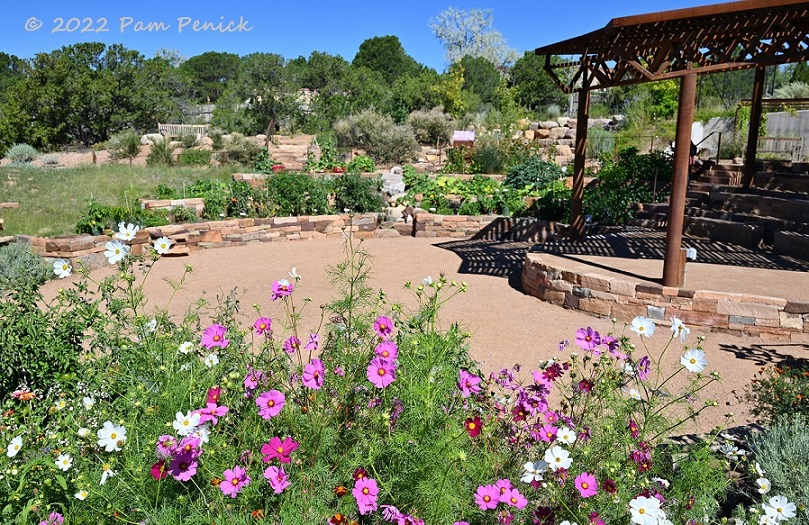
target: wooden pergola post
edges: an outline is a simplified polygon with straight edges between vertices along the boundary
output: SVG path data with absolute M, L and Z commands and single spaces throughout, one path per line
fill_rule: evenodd
M 681 77 L 678 110 L 672 188 L 669 204 L 667 232 L 663 274 L 663 286 L 682 287 L 684 282 L 685 255 L 681 247 L 684 222 L 685 202 L 688 184 L 691 137 L 691 130 L 693 121 L 697 80 L 697 74 L 691 74 Z
M 575 152 L 574 169 L 572 183 L 571 208 L 571 228 L 570 235 L 571 239 L 576 241 L 581 240 L 584 234 L 585 224 L 583 213 L 583 197 L 586 154 L 586 144 L 589 116 L 590 94 L 588 76 L 586 72 L 582 75 L 582 87 L 579 92 L 576 127 Z
M 765 73 L 765 68 L 760 66 L 755 68 L 755 73 L 753 91 L 751 102 L 748 137 L 745 159 L 744 174 L 742 184 L 747 189 L 751 188 L 755 176 L 756 164 L 756 154 L 762 111 L 762 100 L 764 91 Z

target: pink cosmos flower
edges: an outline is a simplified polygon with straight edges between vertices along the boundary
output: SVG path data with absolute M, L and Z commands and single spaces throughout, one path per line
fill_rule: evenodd
M 575 477 L 575 487 L 583 498 L 587 498 L 596 495 L 598 491 L 598 484 L 596 479 L 592 473 L 584 472 Z
M 322 387 L 324 380 L 325 368 L 323 362 L 320 360 L 315 358 L 303 368 L 302 381 L 304 385 L 310 388 L 318 390 Z
M 218 424 L 218 417 L 221 417 L 228 413 L 230 407 L 224 406 L 219 406 L 215 403 L 210 402 L 206 403 L 206 407 L 195 411 L 200 414 L 200 424 L 203 424 L 210 421 L 214 427 Z
M 396 343 L 392 341 L 384 341 L 375 346 L 375 355 L 388 359 L 394 360 L 398 358 L 398 347 Z
M 596 351 L 597 346 L 601 344 L 601 338 L 599 333 L 590 327 L 585 328 L 580 328 L 577 332 L 575 342 L 579 347 L 586 351 L 591 352 Z
M 264 476 L 268 481 L 276 494 L 282 493 L 291 483 L 287 474 L 282 467 L 271 466 L 264 470 Z
M 278 458 L 281 463 L 289 464 L 291 460 L 290 458 L 290 454 L 299 448 L 299 443 L 295 442 L 291 437 L 287 437 L 282 441 L 277 435 L 269 440 L 269 442 L 264 444 L 261 449 L 261 453 L 264 454 L 262 461 L 266 463 Z
M 481 378 L 462 369 L 459 372 L 460 379 L 459 380 L 458 387 L 461 391 L 462 397 L 466 398 L 470 397 L 473 393 L 478 393 L 482 390 L 479 386 Z
M 638 376 L 641 380 L 645 380 L 648 376 L 650 368 L 650 364 L 651 362 L 649 356 L 643 356 L 637 364 L 636 369 Z
M 170 460 L 168 472 L 178 481 L 188 481 L 197 473 L 198 462 L 196 457 L 190 454 L 181 453 L 176 455 Z
M 217 404 L 221 394 L 221 387 L 217 386 L 216 387 L 210 388 L 207 392 L 207 396 L 206 403 L 212 403 Z
M 298 338 L 294 336 L 289 336 L 283 344 L 283 349 L 289 354 L 293 354 L 297 352 L 300 348 L 301 342 Z
M 62 525 L 64 521 L 63 517 L 60 513 L 53 511 L 55 512 L 51 512 L 47 519 L 48 520 L 42 520 L 38 525 Z
M 398 521 L 405 516 L 395 506 L 391 505 L 382 505 L 382 515 L 385 520 L 392 523 Z
M 229 495 L 231 498 L 235 498 L 238 493 L 251 482 L 251 479 L 243 468 L 236 465 L 234 468 L 225 470 L 223 474 L 224 480 L 219 485 L 220 488 L 225 495 Z
M 378 388 L 384 388 L 393 382 L 396 378 L 395 374 L 396 368 L 393 361 L 379 357 L 375 357 L 370 363 L 367 368 L 367 379 L 371 382 Z
M 214 347 L 226 348 L 229 342 L 225 337 L 227 329 L 223 326 L 219 324 L 214 324 L 204 330 L 201 342 L 202 346 L 210 350 Z
M 168 476 L 168 467 L 164 459 L 160 459 L 155 463 L 151 466 L 150 473 L 155 480 L 160 481 L 164 479 Z
M 454 522 L 453 525 L 469 525 L 469 523 L 465 521 L 456 521 L 458 522 Z
M 272 302 L 280 298 L 283 298 L 292 294 L 294 290 L 294 284 L 285 279 L 280 279 L 282 280 L 275 281 L 272 286 Z
M 514 488 L 510 480 L 506 478 L 497 480 L 494 486 L 497 487 L 501 501 L 504 494 L 509 490 Z
M 481 510 L 495 509 L 499 503 L 500 493 L 499 488 L 494 485 L 482 485 L 484 486 L 479 486 L 475 494 L 475 503 L 479 506 Z
M 253 369 L 252 367 L 248 367 L 248 373 L 244 379 L 244 383 L 245 389 L 251 392 L 257 388 L 259 384 L 263 377 L 263 372 L 259 370 Z
M 267 420 L 279 414 L 285 403 L 285 397 L 282 392 L 275 390 L 261 393 L 256 400 L 256 403 L 259 408 L 259 415 L 263 418 Z
M 356 499 L 360 514 L 365 514 L 373 511 L 377 509 L 377 505 L 378 485 L 374 479 L 366 477 L 363 477 L 356 480 L 352 493 Z
M 373 328 L 378 335 L 386 339 L 389 337 L 392 332 L 394 325 L 393 321 L 389 317 L 385 316 L 379 316 L 374 323 Z
M 265 317 L 260 317 L 255 321 L 253 326 L 256 334 L 268 336 L 272 334 L 272 319 Z
M 558 428 L 550 424 L 544 424 L 539 432 L 539 436 L 541 440 L 549 443 L 554 441 L 556 439 Z
M 638 438 L 640 434 L 640 430 L 636 422 L 632 419 L 630 419 L 628 426 L 628 428 L 632 437 L 632 438 L 636 439 Z
M 505 503 L 510 506 L 515 507 L 519 509 L 523 509 L 527 504 L 527 500 L 516 488 L 511 488 L 501 495 L 500 501 Z
M 180 442 L 174 453 L 185 454 L 198 458 L 202 453 L 201 444 L 202 446 L 201 438 L 193 436 L 185 436 Z
M 320 342 L 320 338 L 318 334 L 312 333 L 309 337 L 308 341 L 304 348 L 310 351 L 315 351 L 318 349 Z
M 167 458 L 173 455 L 175 451 L 178 444 L 176 437 L 169 435 L 162 435 L 157 439 L 156 454 L 160 458 Z

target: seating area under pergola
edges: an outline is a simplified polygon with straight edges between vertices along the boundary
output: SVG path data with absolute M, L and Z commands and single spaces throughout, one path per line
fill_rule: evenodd
M 579 93 L 571 213 L 572 238 L 580 239 L 586 230 L 582 212 L 585 166 L 585 154 L 591 90 L 608 88 L 676 78 L 680 83 L 672 189 L 670 201 L 662 282 L 664 286 L 682 286 L 684 281 L 685 255 L 682 245 L 684 213 L 688 183 L 689 159 L 697 80 L 697 75 L 751 68 L 755 68 L 755 74 L 743 185 L 749 188 L 754 178 L 756 150 L 764 89 L 765 70 L 767 66 L 809 61 L 809 2 L 801 0 L 746 0 L 614 19 L 603 28 L 574 38 L 538 48 L 536 54 L 545 56 L 545 69 L 565 93 Z

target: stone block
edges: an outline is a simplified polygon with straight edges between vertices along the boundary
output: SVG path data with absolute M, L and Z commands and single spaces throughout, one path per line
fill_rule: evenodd
M 592 298 L 614 303 L 618 302 L 618 296 L 614 294 L 608 292 L 604 292 L 596 290 L 591 290 L 591 296 Z
M 552 290 L 570 293 L 572 293 L 574 286 L 570 282 L 560 279 L 556 279 L 551 281 L 551 285 L 550 287 Z
M 549 139 L 550 137 L 550 131 L 547 129 L 539 129 L 535 131 L 534 139 L 537 140 L 542 140 Z
M 789 300 L 784 308 L 784 312 L 791 313 L 809 313 L 809 302 L 799 301 L 795 301 Z
M 752 317 L 740 316 L 731 315 L 729 318 L 729 324 L 754 325 L 756 324 L 756 319 Z
M 415 233 L 415 237 L 424 237 L 433 238 L 437 237 L 437 233 L 434 231 L 416 231 Z
M 566 308 L 578 309 L 579 307 L 580 298 L 572 294 L 566 294 L 563 305 Z
M 655 283 L 638 283 L 635 288 L 636 288 L 636 293 L 644 293 L 651 294 L 662 295 L 663 290 L 663 286 Z
M 647 312 L 646 307 L 642 305 L 622 304 L 613 304 L 611 307 L 611 311 L 610 315 L 621 321 L 628 322 L 638 316 L 645 316 Z
M 742 298 L 742 302 L 769 305 L 775 306 L 781 309 L 785 307 L 787 303 L 787 300 L 782 298 L 766 296 L 750 295 L 745 294 Z
M 716 312 L 718 300 L 716 299 L 704 299 L 694 298 L 691 303 L 693 310 L 697 311 L 708 312 Z
M 663 286 L 662 293 L 663 295 L 668 296 L 674 297 L 678 296 L 679 290 L 679 288 L 675 287 Z
M 792 329 L 803 330 L 803 316 L 799 313 L 791 313 L 784 311 L 779 312 L 779 318 L 780 326 L 784 328 L 788 328 Z
M 581 275 L 580 286 L 596 290 L 606 292 L 610 291 L 610 281 L 608 277 L 602 275 L 589 273 L 589 274 Z
M 661 306 L 647 306 L 647 310 L 646 317 L 656 320 L 666 320 L 666 308 Z
M 555 140 L 562 139 L 564 138 L 567 131 L 567 128 L 557 127 L 550 129 L 550 139 Z
M 686 311 L 682 310 L 678 312 L 678 317 L 687 325 L 721 327 L 727 327 L 729 322 L 729 316 L 717 314 L 712 312 L 698 311 Z
M 548 290 L 546 290 L 541 298 L 548 302 L 558 305 L 562 306 L 565 302 L 567 295 L 563 292 Z
M 732 316 L 741 316 L 766 319 L 779 319 L 779 311 L 777 306 L 765 305 L 750 303 L 736 302 L 724 300 L 717 301 L 716 313 Z
M 591 289 L 585 287 L 579 286 L 572 286 L 572 294 L 580 298 L 587 298 L 591 297 Z
M 224 241 L 220 230 L 209 230 L 200 232 L 200 243 L 216 243 Z
M 740 302 L 744 295 L 740 294 L 711 291 L 699 290 L 694 292 L 693 299 L 708 299 L 721 300 L 735 302 Z
M 612 305 L 610 302 L 592 298 L 579 298 L 579 308 L 583 311 L 604 316 L 610 316 Z
M 610 287 L 609 291 L 614 294 L 626 296 L 631 297 L 635 297 L 635 284 L 631 282 L 623 280 L 616 280 L 610 280 Z

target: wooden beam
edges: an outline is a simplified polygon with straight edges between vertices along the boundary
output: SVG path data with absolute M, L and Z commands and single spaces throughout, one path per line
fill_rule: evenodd
M 765 71 L 765 67 L 758 67 L 755 71 L 754 83 L 748 133 L 748 141 L 746 151 L 744 175 L 742 182 L 743 187 L 750 189 L 755 176 L 756 162 L 756 153 L 758 138 L 758 129 L 760 125 L 762 110 L 762 100 L 764 91 Z
M 586 151 L 586 144 L 589 116 L 590 94 L 589 86 L 590 78 L 585 74 L 582 79 L 582 87 L 579 93 L 575 147 L 575 154 L 571 202 L 571 226 L 570 235 L 571 239 L 576 241 L 581 240 L 584 234 L 585 224 L 583 213 L 583 199 Z

